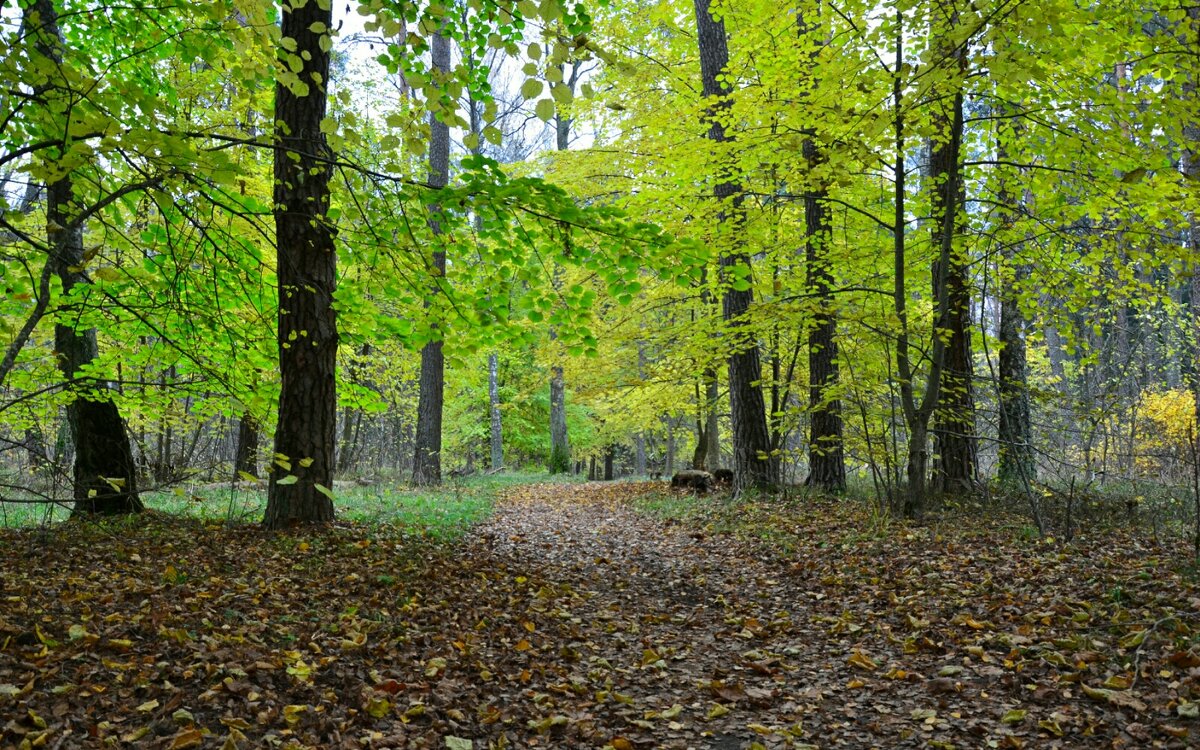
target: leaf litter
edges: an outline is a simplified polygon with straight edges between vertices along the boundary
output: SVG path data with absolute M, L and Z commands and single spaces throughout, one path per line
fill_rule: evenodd
M 854 504 L 712 501 L 714 512 L 679 521 L 639 513 L 638 500 L 659 484 L 592 484 L 513 487 L 488 521 L 457 542 L 433 539 L 402 527 L 352 525 L 282 534 L 149 514 L 114 525 L 3 532 L 0 543 L 0 747 L 311 748 L 845 748 L 1194 747 L 1200 740 L 1200 593 L 1171 568 L 1179 554 L 1130 535 L 1098 535 L 1071 546 L 1015 541 L 1012 531 L 964 522 L 943 528 L 892 527 L 875 535 L 864 534 L 870 519 Z

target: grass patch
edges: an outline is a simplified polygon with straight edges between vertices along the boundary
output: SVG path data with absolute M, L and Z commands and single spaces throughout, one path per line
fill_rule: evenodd
M 421 529 L 431 536 L 454 537 L 489 515 L 497 494 L 507 487 L 547 480 L 544 474 L 513 472 L 496 475 L 446 479 L 442 486 L 434 488 L 412 488 L 400 483 L 383 482 L 366 486 L 348 483 L 336 485 L 334 504 L 339 520 L 368 524 L 390 524 Z M 167 489 L 142 492 L 141 498 L 148 509 L 172 516 L 235 523 L 257 523 L 263 516 L 266 505 L 266 488 L 239 484 L 191 483 Z M 0 529 L 50 525 L 64 521 L 70 516 L 70 503 L 22 503 L 0 501 Z

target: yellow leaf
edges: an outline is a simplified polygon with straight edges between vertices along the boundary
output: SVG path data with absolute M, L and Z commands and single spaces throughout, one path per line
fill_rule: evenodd
M 867 671 L 873 671 L 879 666 L 861 650 L 855 650 L 847 660 L 850 665 L 858 667 Z
M 136 711 L 144 713 L 148 713 L 159 707 L 159 701 L 155 698 L 136 707 Z
M 308 706 L 294 704 L 284 706 L 283 711 L 283 716 L 286 723 L 290 726 L 299 722 L 303 714 L 308 711 Z
M 1026 719 L 1027 711 L 1023 710 L 1014 709 L 1005 713 L 1001 719 L 1001 722 L 1005 724 L 1017 724 L 1022 722 Z
M 515 650 L 523 652 L 531 649 L 532 647 L 529 641 L 525 639 L 521 639 L 515 646 Z
M 721 704 L 713 704 L 706 715 L 706 719 L 711 720 L 724 716 L 730 712 L 729 708 Z
M 186 750 L 190 748 L 200 747 L 204 741 L 204 737 L 201 731 L 193 728 L 181 732 L 174 736 L 169 748 L 171 750 Z
M 1103 687 L 1112 689 L 1121 690 L 1129 689 L 1131 686 L 1131 680 L 1127 677 L 1123 675 L 1112 675 L 1103 683 Z

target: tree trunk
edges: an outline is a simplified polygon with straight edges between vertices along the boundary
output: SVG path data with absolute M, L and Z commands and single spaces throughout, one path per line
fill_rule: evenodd
M 666 420 L 667 433 L 666 442 L 666 455 L 663 474 L 667 475 L 674 475 L 676 446 L 675 439 L 675 424 L 673 418 L 669 417 Z
M 259 442 L 259 427 L 256 419 L 250 413 L 243 413 L 239 421 L 237 444 L 234 465 L 234 479 L 238 478 L 243 473 L 252 477 L 258 477 L 257 458 Z
M 827 186 L 814 175 L 826 160 L 816 141 L 810 137 L 802 144 L 802 154 L 809 172 L 809 185 L 804 195 L 806 283 L 808 293 L 815 299 L 817 312 L 807 332 L 809 375 L 809 426 L 808 449 L 809 473 L 804 484 L 829 492 L 838 493 L 844 491 L 846 483 L 841 406 L 836 390 L 839 381 L 838 348 L 836 337 L 837 321 L 831 289 L 833 280 L 828 256 L 832 230 L 827 201 Z M 801 15 L 798 25 L 802 43 L 810 45 L 808 80 L 800 81 L 811 89 L 816 87 L 817 54 L 825 42 L 819 38 L 820 26 Z M 819 4 L 810 13 L 819 13 Z
M 278 333 L 281 385 L 274 450 L 276 457 L 271 473 L 264 525 L 273 530 L 301 523 L 326 523 L 333 520 L 334 510 L 331 498 L 336 440 L 336 360 L 338 337 L 333 299 L 336 283 L 335 231 L 327 217 L 329 206 L 330 151 L 320 127 L 326 114 L 329 53 L 322 50 L 321 40 L 333 26 L 330 4 L 310 2 L 284 8 L 281 21 L 281 37 L 296 40 L 296 53 L 279 52 L 301 68 L 297 80 L 276 83 L 274 188 L 279 304 Z
M 441 466 L 442 426 L 444 399 L 444 356 L 440 330 L 434 326 L 435 339 L 427 343 L 422 350 L 413 474 L 413 484 L 417 486 L 430 486 L 441 484 Z M 442 188 L 448 184 L 449 160 L 449 126 L 431 114 L 429 121 L 431 132 L 429 150 L 429 185 L 434 188 Z M 450 70 L 450 41 L 439 31 L 433 37 L 431 45 L 432 64 L 435 69 L 444 72 Z M 432 273 L 438 280 L 446 274 L 446 256 L 443 249 L 434 251 Z M 435 236 L 442 233 L 441 222 L 436 216 L 440 208 L 430 207 L 435 215 L 429 222 Z M 436 282 L 433 293 L 437 293 Z
M 1001 247 L 1000 301 L 998 383 L 999 419 L 998 436 L 999 444 L 998 481 L 1004 487 L 1026 489 L 1037 478 L 1033 451 L 1027 367 L 1025 321 L 1018 299 L 1018 293 L 1029 275 L 1029 266 L 1017 257 L 1019 245 L 1011 233 L 1001 231 L 999 235 Z M 1005 208 L 1001 216 L 1001 228 L 1010 230 L 1016 217 L 1017 194 L 1010 183 L 1000 185 L 999 201 Z M 998 161 L 1008 161 L 1007 147 L 1001 138 L 997 151 Z
M 936 460 L 934 489 L 941 493 L 965 492 L 974 489 L 977 473 L 973 388 L 973 365 L 970 342 L 970 302 L 969 259 L 965 245 L 956 239 L 961 237 L 966 194 L 961 165 L 961 147 L 963 132 L 963 108 L 962 79 L 966 74 L 966 42 L 951 41 L 959 22 L 957 11 L 945 0 L 937 5 L 942 10 L 944 27 L 938 31 L 941 47 L 953 46 L 947 53 L 956 63 L 953 95 L 944 100 L 950 105 L 937 108 L 930 163 L 933 184 L 931 217 L 934 224 L 933 247 L 948 246 L 950 250 L 945 270 L 936 265 L 933 271 L 933 297 L 941 299 L 944 292 L 936 285 L 944 283 L 947 306 L 942 327 L 948 336 L 934 430 Z
M 832 235 L 826 203 L 826 192 L 823 188 L 807 192 L 805 200 L 807 286 L 818 302 L 818 313 L 808 332 L 809 392 L 810 429 L 808 442 L 809 474 L 804 484 L 835 493 L 845 491 L 846 481 L 843 445 L 843 428 L 840 399 L 835 395 L 839 377 L 836 315 L 832 309 L 833 301 L 831 292 L 832 278 L 829 268 L 827 244 Z M 802 149 L 810 166 L 815 166 L 822 157 L 813 140 L 807 140 Z
M 1187 216 L 1186 241 L 1193 260 L 1191 271 L 1189 303 L 1192 321 L 1193 356 L 1190 365 L 1190 385 L 1193 392 L 1196 416 L 1200 417 L 1200 217 L 1194 211 Z M 1200 73 L 1194 61 L 1200 50 L 1200 5 L 1192 4 L 1188 6 L 1186 24 L 1184 28 L 1184 43 L 1193 54 L 1183 58 L 1188 64 L 1183 86 L 1183 95 L 1187 105 L 1195 107 L 1200 96 Z M 1200 180 L 1200 121 L 1192 119 L 1184 124 L 1183 133 L 1184 137 L 1183 172 L 1187 184 L 1194 195 Z
M 489 440 L 491 469 L 495 471 L 503 467 L 504 463 L 503 454 L 502 426 L 500 404 L 498 374 L 498 355 L 494 352 L 488 356 L 488 379 L 490 430 Z
M 605 450 L 604 458 L 603 477 L 605 481 L 612 481 L 614 478 L 614 447 L 610 445 Z
M 81 369 L 92 362 L 98 355 L 96 330 L 78 331 L 72 326 L 60 322 L 55 325 L 55 351 L 58 368 L 71 385 L 72 399 L 66 407 L 68 424 L 75 449 L 73 476 L 73 515 L 124 514 L 144 510 L 136 488 L 136 470 L 125 424 L 116 405 L 107 395 L 108 385 L 81 377 Z M 72 176 L 68 175 L 47 186 L 47 235 L 51 256 L 48 261 L 61 282 L 64 297 L 68 299 L 74 286 L 91 283 L 84 270 L 83 222 L 72 215 L 75 198 Z M 24 26 L 34 37 L 35 52 L 56 68 L 62 66 L 64 42 L 53 0 L 35 0 L 26 11 Z M 49 99 L 55 96 L 54 83 L 37 86 L 39 94 Z
M 549 474 L 568 473 L 570 465 L 570 448 L 565 409 L 565 387 L 562 367 L 556 364 L 552 369 L 550 384 L 550 426 L 551 452 L 549 464 Z
M 747 314 L 753 302 L 753 288 L 738 289 L 739 282 L 751 280 L 751 258 L 738 248 L 721 254 L 722 281 L 727 285 L 723 300 L 723 317 L 728 327 L 731 341 L 728 378 L 733 429 L 734 485 L 739 490 L 752 487 L 769 490 L 779 485 L 779 460 L 772 452 L 761 380 L 761 366 L 758 346 L 752 335 L 745 332 Z M 714 19 L 709 11 L 710 0 L 694 0 L 703 96 L 715 99 L 706 117 L 709 126 L 707 137 L 717 145 L 730 141 L 721 118 L 731 88 L 729 82 L 719 82 L 718 78 L 724 75 L 729 59 L 724 23 Z M 714 196 L 720 206 L 718 222 L 733 227 L 727 235 L 737 244 L 743 221 L 743 192 L 738 178 L 722 169 L 714 189 Z

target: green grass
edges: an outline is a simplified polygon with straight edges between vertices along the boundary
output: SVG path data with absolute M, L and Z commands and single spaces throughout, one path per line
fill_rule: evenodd
M 421 529 L 433 537 L 451 537 L 459 535 L 469 526 L 486 518 L 498 493 L 507 487 L 538 482 L 554 481 L 545 474 L 513 472 L 489 476 L 475 476 L 462 479 L 447 478 L 440 488 L 412 488 L 400 482 L 384 482 L 367 486 L 336 485 L 334 502 L 339 520 L 371 524 L 393 524 Z M 175 516 L 236 523 L 257 523 L 263 516 L 266 503 L 266 487 L 251 488 L 244 485 L 185 483 L 170 489 L 142 492 L 141 498 L 148 509 Z M 0 528 L 27 527 L 52 524 L 66 520 L 70 514 L 70 504 L 39 504 L 0 502 Z

